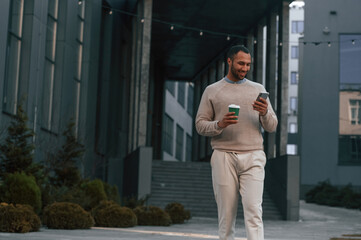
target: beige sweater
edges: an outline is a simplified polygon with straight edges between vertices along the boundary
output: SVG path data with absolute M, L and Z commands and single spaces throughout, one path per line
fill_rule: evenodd
M 268 99 L 268 113 L 264 116 L 260 116 L 258 111 L 253 110 L 253 103 L 260 92 L 266 92 L 265 88 L 260 84 L 247 80 L 243 83 L 239 84 L 230 83 L 223 79 L 208 86 L 203 93 L 195 121 L 197 131 L 200 135 L 212 137 L 211 142 L 212 148 L 222 151 L 227 151 L 240 152 L 256 150 L 263 150 L 263 138 L 261 132 L 261 125 L 267 132 L 275 132 L 278 120 Z M 235 104 L 240 105 L 239 119 L 237 124 L 230 125 L 223 129 L 218 127 L 217 122 L 221 120 L 228 111 L 228 105 Z

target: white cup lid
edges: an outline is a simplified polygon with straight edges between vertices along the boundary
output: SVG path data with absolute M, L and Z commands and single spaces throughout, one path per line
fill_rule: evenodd
M 227 107 L 232 108 L 240 108 L 240 106 L 235 104 L 231 104 Z

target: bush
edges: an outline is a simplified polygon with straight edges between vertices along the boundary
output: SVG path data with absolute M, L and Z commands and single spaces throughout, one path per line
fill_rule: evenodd
M 41 222 L 39 218 L 35 213 L 32 207 L 28 205 L 16 204 L 17 205 L 2 203 L 0 205 L 0 232 L 10 232 L 23 233 L 33 231 L 38 231 L 41 225 Z
M 87 195 L 85 191 L 87 182 L 89 181 L 84 181 L 82 184 L 71 187 L 65 186 L 65 185 L 60 187 L 54 186 L 50 184 L 46 186 L 46 190 L 47 190 L 46 194 L 42 194 L 47 197 L 46 201 L 47 205 L 51 204 L 55 202 L 69 202 L 74 203 L 80 205 L 83 209 L 87 211 L 91 210 L 91 203 L 94 202 L 94 199 Z M 93 205 L 97 205 L 95 204 L 93 203 Z
M 54 203 L 46 207 L 43 212 L 43 222 L 48 228 L 57 229 L 88 229 L 94 225 L 94 221 L 91 215 L 87 212 L 79 205 L 74 203 L 62 202 L 57 202 L 59 203 Z
M 173 202 L 175 203 L 169 203 L 165 208 L 165 210 L 169 215 L 172 221 L 172 223 L 184 223 L 185 220 L 189 220 L 191 216 L 190 217 L 190 212 L 189 210 L 185 210 L 183 205 L 179 203 Z
M 22 172 L 22 173 L 7 174 L 5 178 L 4 191 L 5 193 L 3 199 L 5 202 L 19 204 L 28 204 L 34 208 L 35 212 L 39 213 L 41 209 L 41 193 L 40 189 L 36 183 L 35 177 L 29 176 Z
M 340 190 L 340 205 L 345 207 L 348 208 L 355 209 L 360 208 L 361 210 L 361 193 L 357 193 L 352 190 L 351 185 L 347 185 L 349 186 L 346 186 Z
M 310 190 L 310 191 L 306 193 L 306 202 L 310 203 L 314 203 L 323 205 L 338 206 L 338 203 L 339 204 L 337 200 L 338 190 L 337 188 L 332 186 L 328 181 L 323 181 L 325 182 L 322 182 L 314 188 Z
M 172 222 L 170 217 L 168 213 L 165 212 L 165 211 L 158 207 L 152 206 L 147 207 L 145 206 L 138 206 L 133 210 L 138 220 L 138 225 L 142 225 L 163 226 L 169 226 Z
M 144 206 L 146 202 L 147 202 L 150 197 L 150 195 L 148 194 L 143 197 L 139 199 L 135 196 L 132 196 L 123 198 L 123 202 L 126 207 L 133 209 L 137 207 Z
M 46 190 L 43 194 L 44 197 L 46 197 L 45 201 L 47 205 L 56 202 L 70 202 L 75 203 L 80 205 L 84 210 L 89 211 L 98 205 L 101 201 L 108 200 L 113 200 L 119 204 L 119 195 L 118 190 L 116 186 L 112 186 L 98 179 L 92 181 L 84 179 L 77 185 L 70 187 L 64 185 L 60 187 L 54 186 L 50 184 L 46 186 Z
M 34 135 L 33 130 L 27 126 L 28 118 L 21 104 L 20 103 L 17 107 L 16 115 L 14 115 L 9 127 L 8 126 L 7 131 L 8 135 L 5 140 L 4 143 L 0 144 L 0 171 L 1 175 L 8 173 L 12 173 L 24 171 L 28 174 L 33 161 L 33 151 L 35 147 L 31 140 Z
M 106 200 L 107 200 L 107 196 L 104 189 L 103 183 L 101 180 L 97 179 L 90 181 L 84 184 L 84 189 L 86 197 L 90 199 L 89 206 L 87 206 L 84 208 L 91 210 L 89 209 L 93 208 L 98 205 L 101 201 Z
M 96 226 L 107 227 L 132 227 L 137 225 L 137 218 L 133 211 L 126 207 L 122 207 L 113 201 L 102 201 L 99 205 L 92 210 L 92 215 L 94 218 Z
M 52 165 L 48 170 L 51 174 L 49 178 L 52 185 L 60 187 L 64 185 L 71 188 L 72 187 L 78 185 L 81 180 L 81 175 L 79 170 L 77 166 L 77 161 L 81 159 L 83 156 L 85 149 L 84 145 L 76 137 L 74 128 L 76 124 L 71 120 L 63 133 L 63 137 L 65 137 L 65 141 L 60 149 L 52 161 Z
M 314 203 L 322 205 L 335 206 L 350 208 L 361 208 L 361 194 L 353 191 L 350 185 L 340 189 L 330 184 L 328 180 L 320 183 L 318 185 L 306 193 L 306 202 L 310 203 Z
M 120 203 L 120 198 L 118 189 L 116 185 L 111 186 L 109 183 L 103 182 L 104 189 L 108 200 L 115 201 L 113 202 Z

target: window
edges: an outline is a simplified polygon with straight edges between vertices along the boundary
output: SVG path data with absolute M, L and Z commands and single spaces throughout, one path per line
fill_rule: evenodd
M 303 33 L 304 31 L 304 21 L 292 21 L 292 33 Z
M 163 142 L 163 151 L 167 152 L 168 154 L 173 155 L 173 126 L 174 122 L 173 119 L 166 114 L 165 115 L 164 119 L 163 132 L 163 138 L 162 136 Z
M 192 137 L 188 134 L 186 134 L 186 161 L 192 161 Z
M 52 124 L 54 119 L 54 85 L 56 57 L 56 44 L 57 32 L 58 10 L 58 0 L 49 0 L 48 5 L 47 29 L 46 32 L 45 55 L 45 60 L 43 80 L 43 88 L 42 111 L 41 120 L 42 127 L 48 130 L 54 130 L 55 126 Z
M 184 130 L 178 125 L 177 124 L 176 135 L 176 158 L 180 161 L 184 160 L 183 159 L 183 140 Z
M 298 46 L 291 46 L 291 58 L 294 59 L 298 59 L 299 55 L 299 50 Z
M 166 81 L 166 88 L 174 97 L 175 95 L 175 82 L 173 81 Z
M 361 165 L 361 136 L 359 135 L 340 135 L 339 138 L 339 164 L 342 165 Z
M 20 63 L 21 48 L 22 42 L 22 29 L 24 9 L 24 0 L 11 0 L 9 19 L 9 27 L 7 43 L 6 56 L 5 77 L 4 81 L 3 96 L 3 107 L 4 111 L 12 114 L 16 114 L 17 105 L 19 96 L 18 97 L 19 85 Z
M 296 114 L 297 110 L 297 97 L 291 97 L 290 100 L 290 107 L 291 113 Z
M 182 107 L 185 107 L 185 82 L 178 82 L 178 94 L 177 99 L 179 103 Z
M 350 120 L 352 125 L 360 125 L 361 123 L 361 100 L 354 100 L 350 99 L 349 101 L 350 115 Z
M 194 90 L 193 83 L 189 83 L 188 86 L 187 104 L 187 111 L 190 116 L 193 116 L 193 106 Z
M 85 1 L 80 1 L 78 7 L 77 24 L 78 34 L 76 40 L 77 49 L 76 47 L 77 60 L 75 76 L 75 129 L 75 133 L 77 136 L 79 131 L 80 105 L 81 92 L 82 76 L 82 67 L 83 55 L 84 33 L 85 11 Z
M 289 133 L 297 133 L 297 124 L 295 123 L 290 123 L 289 128 Z
M 340 42 L 339 46 L 340 54 L 340 84 L 340 90 L 361 90 L 361 78 L 360 80 L 361 72 L 361 49 L 354 39 L 361 39 L 361 33 L 356 35 L 340 35 Z
M 297 145 L 293 144 L 287 144 L 287 154 L 292 155 L 296 155 L 297 153 Z
M 351 157 L 351 161 L 354 162 L 360 162 L 361 156 L 361 137 L 359 136 L 354 136 L 350 138 L 351 142 L 350 151 Z
M 298 84 L 298 72 L 291 72 L 291 84 L 294 85 Z

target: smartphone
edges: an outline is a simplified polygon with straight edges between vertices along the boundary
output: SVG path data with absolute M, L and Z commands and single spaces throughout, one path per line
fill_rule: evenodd
M 258 97 L 257 97 L 256 101 L 259 101 L 261 97 L 262 98 L 266 100 L 269 95 L 269 93 L 267 92 L 263 93 L 259 93 Z

